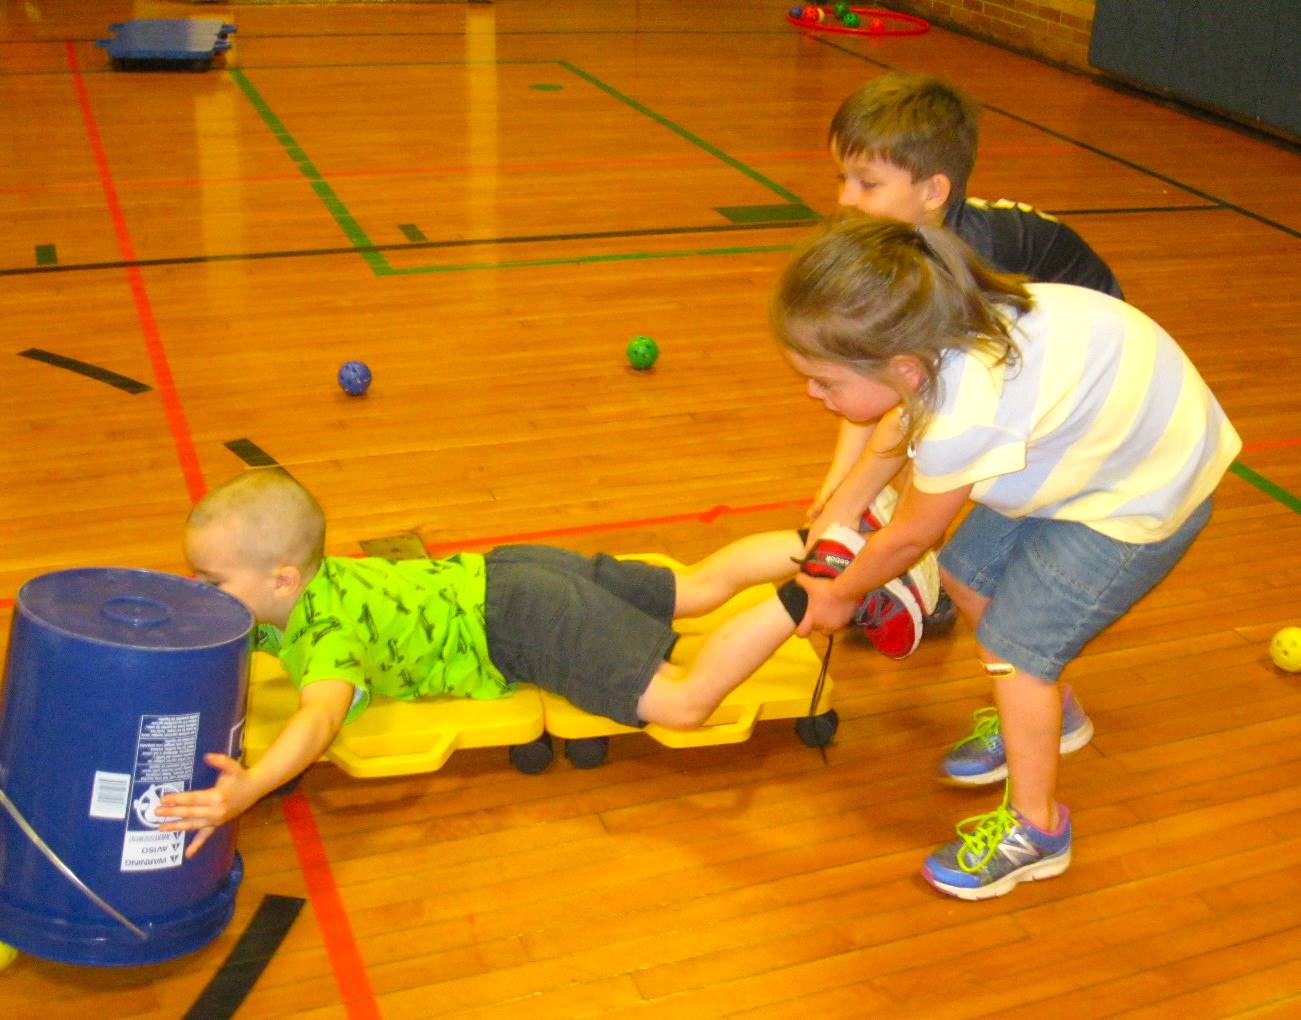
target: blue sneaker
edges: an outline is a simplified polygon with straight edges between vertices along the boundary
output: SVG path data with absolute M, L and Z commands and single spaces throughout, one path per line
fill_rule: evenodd
M 941 771 L 947 780 L 958 785 L 973 786 L 985 785 L 1004 780 L 1007 774 L 1006 757 L 997 709 L 989 706 L 973 713 L 975 725 L 971 734 L 955 745 L 942 762 Z M 1067 684 L 1064 691 L 1062 730 L 1060 753 L 1067 754 L 1079 750 L 1090 742 L 1094 732 L 1093 724 L 1076 700 Z
M 1057 876 L 1068 868 L 1071 860 L 1071 823 L 1069 809 L 1058 804 L 1061 820 L 1057 833 L 1044 833 L 1008 807 L 1006 795 L 1003 804 L 993 812 L 965 819 L 956 826 L 958 838 L 933 853 L 923 866 L 923 877 L 939 891 L 966 900 L 980 900 L 1005 895 L 1019 882 L 1040 880 Z

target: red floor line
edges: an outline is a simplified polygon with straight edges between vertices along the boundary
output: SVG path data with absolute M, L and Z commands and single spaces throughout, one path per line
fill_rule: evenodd
M 1291 448 L 1301 446 L 1301 437 L 1245 443 L 1242 452 L 1257 452 Z
M 533 173 L 547 171 L 702 165 L 712 165 L 718 161 L 712 156 L 686 156 L 609 160 L 581 160 L 421 166 L 331 170 L 326 176 L 332 179 L 407 176 L 460 176 L 473 173 Z M 146 179 L 128 178 L 118 181 L 120 189 L 170 187 L 185 187 L 277 182 L 302 183 L 302 172 L 211 177 Z M 40 193 L 83 190 L 98 186 L 94 180 L 51 184 L 0 187 L 0 195 Z M 825 153 L 799 153 L 795 154 L 761 154 L 747 156 L 751 160 L 826 159 Z
M 380 1020 L 381 1016 L 364 964 L 358 951 L 346 910 L 340 897 L 309 801 L 298 792 L 282 798 L 282 810 L 291 835 L 312 906 L 330 958 L 340 998 L 351 1020 Z
M 688 522 L 710 523 L 722 515 L 751 513 L 808 506 L 810 499 L 801 499 L 733 507 L 725 505 L 717 505 L 704 511 L 683 513 L 656 517 L 596 523 L 510 534 L 467 538 L 426 545 L 432 554 L 468 547 L 491 546 L 534 541 L 568 535 L 590 534 L 641 527 Z
M 551 171 L 697 165 L 709 165 L 717 162 L 713 156 L 666 156 L 611 160 L 579 160 L 497 163 L 490 165 L 465 164 L 331 170 L 326 176 L 333 179 L 379 178 L 401 176 L 457 176 L 479 172 L 504 173 L 529 173 Z M 222 185 L 281 182 L 302 183 L 302 173 L 294 171 L 282 173 L 220 177 L 164 178 L 156 179 L 128 178 L 117 181 L 119 189 L 171 187 L 206 187 Z M 63 183 L 0 187 L 0 195 L 35 194 L 82 190 L 99 186 L 94 180 Z M 827 153 L 822 150 L 797 152 L 749 153 L 739 157 L 750 163 L 765 161 L 828 161 Z M 1078 151 L 1069 146 L 1043 148 L 1009 147 L 987 150 L 1000 156 L 1054 154 Z
M 197 502 L 207 490 L 183 407 L 178 396 L 141 270 L 128 264 L 126 272 L 152 369 L 156 388 L 160 396 L 191 502 Z M 88 140 L 99 174 L 100 181 L 123 261 L 130 263 L 136 261 L 136 255 L 90 103 L 72 42 L 65 42 L 65 52 L 83 117 Z

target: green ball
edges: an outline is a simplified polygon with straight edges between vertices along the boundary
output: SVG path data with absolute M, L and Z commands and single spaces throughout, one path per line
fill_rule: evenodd
M 843 20 L 850 11 L 850 7 L 849 3 L 842 1 L 835 3 L 833 10 L 837 19 L 844 21 Z
M 649 336 L 639 335 L 632 338 L 626 349 L 626 354 L 629 362 L 634 369 L 641 371 L 650 369 L 655 363 L 659 354 L 659 348 L 655 341 Z
M 856 28 L 860 26 L 860 18 L 858 14 L 851 10 L 846 13 L 842 20 L 845 27 L 852 28 Z

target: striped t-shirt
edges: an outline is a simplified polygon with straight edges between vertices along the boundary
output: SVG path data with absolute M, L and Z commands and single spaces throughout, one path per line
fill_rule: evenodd
M 1031 284 L 1035 306 L 1016 321 L 1013 336 L 1021 351 L 1020 362 L 1009 368 L 982 354 L 950 351 L 941 362 L 938 409 L 915 442 L 915 484 L 920 491 L 943 492 L 973 484 L 971 499 L 1012 518 L 1031 516 L 1076 521 L 1123 542 L 1150 543 L 1170 536 L 1214 489 L 1241 447 L 1240 438 L 1187 356 L 1161 327 L 1133 306 L 1090 290 L 1062 284 Z

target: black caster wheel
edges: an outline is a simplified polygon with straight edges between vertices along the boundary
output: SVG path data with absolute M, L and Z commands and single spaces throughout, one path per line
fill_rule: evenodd
M 825 747 L 831 744 L 839 724 L 838 714 L 833 708 L 818 716 L 806 716 L 796 720 L 795 729 L 800 739 L 806 746 L 818 748 Z
M 604 762 L 608 752 L 609 737 L 582 738 L 567 741 L 564 748 L 564 755 L 576 768 L 585 769 L 596 768 Z
M 923 618 L 923 637 L 941 636 L 952 631 L 957 619 L 957 611 L 947 592 L 941 591 L 935 611 Z
M 545 733 L 529 743 L 512 746 L 509 751 L 509 758 L 513 766 L 520 772 L 526 774 L 537 774 L 546 770 L 553 760 L 554 752 L 550 734 Z

